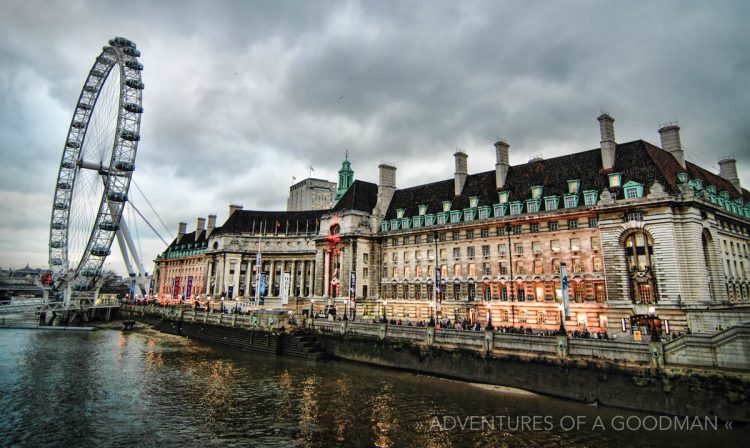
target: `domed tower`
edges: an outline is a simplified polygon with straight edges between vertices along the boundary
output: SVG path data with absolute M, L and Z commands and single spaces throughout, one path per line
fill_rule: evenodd
M 345 159 L 342 163 L 342 166 L 338 173 L 339 173 L 339 177 L 337 193 L 335 200 L 337 202 L 341 199 L 348 189 L 352 184 L 354 179 L 354 172 L 351 168 L 351 164 L 348 158 L 348 149 L 345 154 Z

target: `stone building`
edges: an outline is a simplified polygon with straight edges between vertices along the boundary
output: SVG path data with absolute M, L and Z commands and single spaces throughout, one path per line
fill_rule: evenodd
M 287 211 L 320 210 L 328 210 L 333 206 L 337 192 L 337 187 L 336 183 L 314 178 L 307 178 L 291 186 L 287 203 Z
M 599 116 L 600 148 L 511 166 L 509 143 L 495 142 L 495 169 L 469 174 L 467 153 L 456 152 L 454 178 L 406 188 L 396 187 L 396 166 L 380 164 L 378 184 L 355 180 L 346 159 L 342 165 L 347 188 L 328 210 L 285 212 L 230 210 L 229 219 L 209 236 L 205 254 L 206 294 L 248 298 L 255 297 L 255 261 L 259 250 L 270 297 L 278 297 L 283 273 L 291 274 L 291 295 L 322 304 L 356 307 L 358 316 L 427 320 L 432 316 L 485 322 L 489 314 L 496 325 L 555 330 L 560 324 L 562 296 L 567 292 L 571 303 L 565 324 L 568 329 L 610 330 L 633 324 L 638 316 L 658 316 L 675 331 L 708 331 L 750 320 L 750 257 L 750 192 L 741 188 L 733 158 L 722 158 L 718 175 L 685 160 L 677 124 L 660 128 L 661 148 L 643 140 L 616 143 L 613 118 L 606 114 Z
M 215 229 L 216 215 L 209 215 L 207 226 L 205 218 L 197 218 L 196 230 L 186 234 L 187 223 L 179 223 L 177 236 L 164 252 L 158 255 L 155 261 L 153 294 L 161 301 L 180 300 L 192 301 L 196 297 L 206 293 L 205 284 L 205 255 L 208 239 Z

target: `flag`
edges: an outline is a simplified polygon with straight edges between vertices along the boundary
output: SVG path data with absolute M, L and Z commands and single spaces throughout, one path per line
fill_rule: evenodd
M 310 171 L 313 172 L 314 172 L 314 170 L 312 166 L 310 166 Z
M 295 182 L 297 181 L 295 180 L 297 180 L 295 176 L 292 176 L 292 181 Z

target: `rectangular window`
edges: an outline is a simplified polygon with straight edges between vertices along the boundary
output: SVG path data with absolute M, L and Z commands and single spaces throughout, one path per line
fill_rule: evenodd
M 532 252 L 536 254 L 542 253 L 542 245 L 540 241 L 535 241 L 533 242 L 532 243 Z
M 553 258 L 551 263 L 552 271 L 553 274 L 560 274 L 560 259 L 556 258 Z
M 567 208 L 575 208 L 577 203 L 577 196 L 575 195 L 566 195 L 564 198 L 564 207 Z
M 421 261 L 422 259 L 422 251 L 418 250 L 414 252 L 415 256 L 415 260 L 417 261 Z
M 578 220 L 576 219 L 570 219 L 572 220 L 568 220 L 568 229 L 577 229 L 578 227 Z
M 498 247 L 498 252 L 499 256 L 503 256 L 503 257 L 507 255 L 507 245 L 505 244 L 499 244 Z
M 595 217 L 590 217 L 588 220 L 588 226 L 591 228 L 596 228 L 598 224 L 598 219 Z
M 455 259 L 459 259 L 461 258 L 460 249 L 459 247 L 455 247 L 454 249 L 453 247 L 453 258 Z
M 409 251 L 405 251 L 403 255 L 404 259 L 404 262 L 409 262 L 411 260 L 411 256 Z
M 527 212 L 530 213 L 537 213 L 539 210 L 539 201 L 537 200 L 527 200 Z
M 438 234 L 438 240 L 441 242 L 445 242 L 447 237 L 447 232 L 442 232 Z
M 591 237 L 591 248 L 594 250 L 599 250 L 600 248 L 600 241 L 599 237 Z
M 472 230 L 467 230 L 466 233 L 466 238 L 469 239 L 473 239 L 474 237 L 474 231 Z
M 598 272 L 596 273 L 602 272 L 602 258 L 600 257 L 593 257 L 593 272 Z
M 454 240 L 455 241 L 460 239 L 460 232 L 458 231 L 453 231 L 452 234 L 452 240 Z
M 548 224 L 548 230 L 551 231 L 557 231 L 558 229 L 558 222 L 556 221 L 550 221 Z
M 476 265 L 473 263 L 469 263 L 468 266 L 468 275 L 471 277 L 475 277 L 476 275 Z
M 522 226 L 520 225 L 514 225 L 513 228 L 513 234 L 516 235 L 520 235 L 522 232 Z
M 515 272 L 520 275 L 524 275 L 526 274 L 525 269 L 525 265 L 524 261 L 517 261 L 517 264 Z
M 410 278 L 410 268 L 411 267 L 408 266 L 404 267 L 404 278 Z
M 447 220 L 447 214 L 445 213 L 439 213 L 437 216 L 437 223 L 438 225 L 442 225 L 446 224 Z
M 481 234 L 481 238 L 488 238 L 489 236 L 489 230 L 488 228 L 484 228 L 480 230 Z
M 392 255 L 392 260 L 393 262 L 397 262 L 398 260 L 398 253 L 396 252 L 395 251 Z
M 583 271 L 583 266 L 580 258 L 573 258 L 572 261 L 572 271 L 575 273 L 582 273 Z
M 530 232 L 533 233 L 539 233 L 539 224 L 537 223 L 533 223 L 531 224 L 530 225 Z
M 434 260 L 434 251 L 430 249 L 430 250 L 427 251 L 427 256 L 430 261 Z
M 363 268 L 363 275 L 364 279 L 367 279 L 369 276 L 369 269 L 367 268 Z
M 514 252 L 517 254 L 523 254 L 523 244 L 521 243 L 515 243 L 514 248 Z
M 468 248 L 467 246 L 467 256 L 469 259 L 473 259 L 475 256 L 475 249 L 473 246 L 469 246 Z
M 447 250 L 443 248 L 444 249 L 440 249 L 439 255 L 441 260 L 445 260 L 447 257 Z
M 409 236 L 405 236 L 404 239 L 404 245 L 406 245 L 411 244 L 411 237 Z
M 533 261 L 534 267 L 534 274 L 543 274 L 542 264 L 542 260 L 537 259 Z
M 504 261 L 499 264 L 500 275 L 508 275 L 508 266 L 507 262 L 504 262 Z
M 491 274 L 491 267 L 490 263 L 483 263 L 483 275 L 488 276 L 492 275 Z
M 517 202 L 510 204 L 510 214 L 513 215 L 517 215 L 521 213 L 522 207 L 522 203 L 518 202 Z
M 505 227 L 497 227 L 496 230 L 496 236 L 505 236 L 507 235 Z
M 485 257 L 489 257 L 490 255 L 490 246 L 488 245 L 483 245 L 482 248 L 482 256 Z
M 369 254 L 367 253 L 363 253 L 363 264 L 367 265 L 369 262 Z
M 558 200 L 556 196 L 551 196 L 553 197 L 546 197 L 545 200 L 545 209 L 548 211 L 552 211 L 557 209 Z
M 561 250 L 560 241 L 558 240 L 551 240 L 550 243 L 551 251 L 554 252 L 558 252 Z
M 571 240 L 570 238 L 570 250 L 573 251 L 579 251 L 580 249 L 580 239 L 576 238 L 572 238 Z
M 454 264 L 454 276 L 459 277 L 461 276 L 461 264 Z

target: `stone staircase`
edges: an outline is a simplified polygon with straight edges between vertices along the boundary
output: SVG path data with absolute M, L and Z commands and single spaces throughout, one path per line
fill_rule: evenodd
M 313 360 L 325 360 L 330 359 L 330 354 L 326 352 L 317 338 L 314 333 L 304 330 L 297 330 L 285 335 L 281 351 L 284 355 Z

